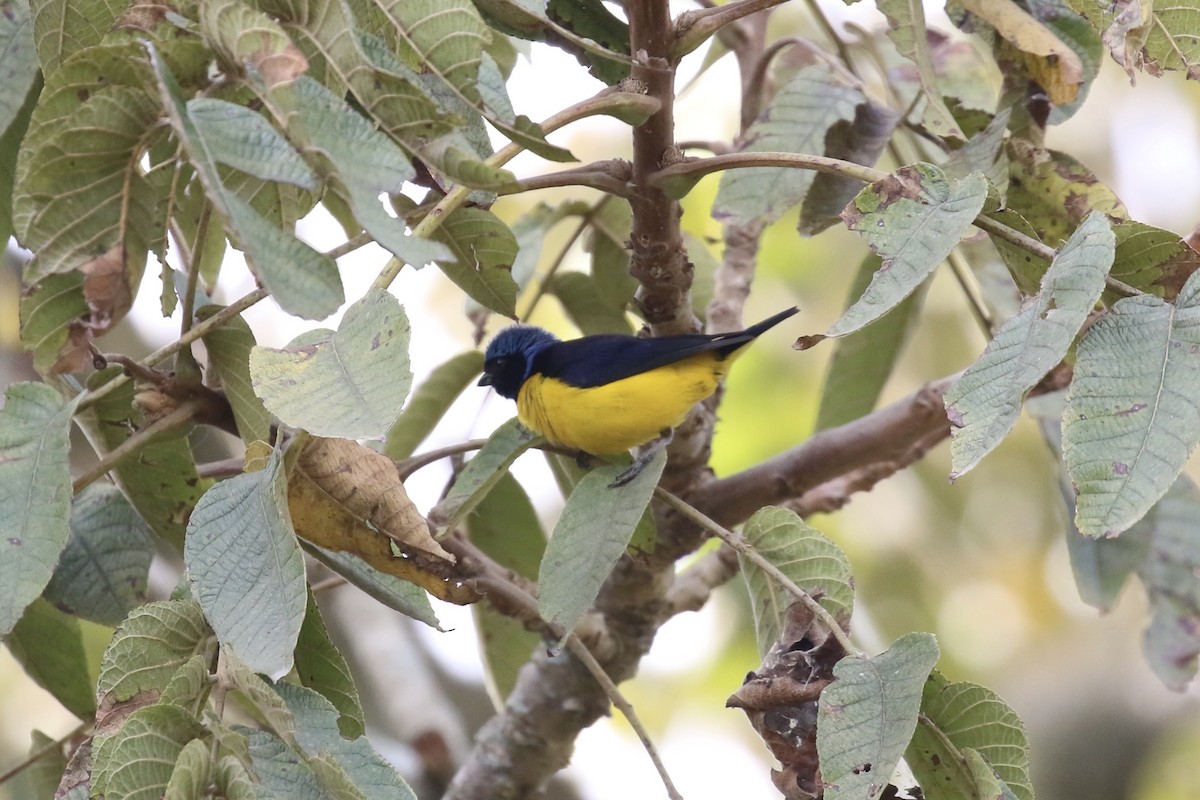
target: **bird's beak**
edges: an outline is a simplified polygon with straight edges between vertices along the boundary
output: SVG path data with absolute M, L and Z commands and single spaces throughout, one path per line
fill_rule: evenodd
M 493 379 L 491 374 L 485 372 L 478 381 L 477 386 L 491 386 L 493 382 Z

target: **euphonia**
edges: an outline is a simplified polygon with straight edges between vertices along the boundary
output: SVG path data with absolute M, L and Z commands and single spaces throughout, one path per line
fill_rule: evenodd
M 519 324 L 502 330 L 488 346 L 480 386 L 492 386 L 501 396 L 516 400 L 520 422 L 552 443 L 593 455 L 612 455 L 654 442 L 612 485 L 628 484 L 669 440 L 673 429 L 683 422 L 692 406 L 712 394 L 736 357 L 758 336 L 799 311 L 794 306 L 740 332 L 642 338 L 626 335 L 594 335 L 564 342 L 541 328 Z

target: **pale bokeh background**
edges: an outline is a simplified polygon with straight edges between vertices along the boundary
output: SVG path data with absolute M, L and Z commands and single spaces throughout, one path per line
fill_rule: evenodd
M 1050 459 L 1028 419 L 973 473 L 950 486 L 948 450 L 943 444 L 917 467 L 893 477 L 834 516 L 811 520 L 845 549 L 854 565 L 859 594 L 854 633 L 874 651 L 908 630 L 934 631 L 943 650 L 940 668 L 952 678 L 986 684 L 1010 702 L 1025 721 L 1032 741 L 1036 788 L 1044 799 L 1119 798 L 1167 800 L 1200 798 L 1200 729 L 1194 688 L 1182 696 L 1166 691 L 1150 672 L 1139 651 L 1146 606 L 1140 586 L 1132 585 L 1115 611 L 1103 617 L 1077 599 L 1062 534 L 1065 521 Z M 637 679 L 622 687 L 650 727 L 676 783 L 688 799 L 777 796 L 768 778 L 769 759 L 740 712 L 724 709 L 724 700 L 758 663 L 744 593 L 735 581 L 700 613 L 681 616 L 664 628 Z M 836 229 L 810 241 L 797 238 L 792 215 L 769 230 L 747 322 L 797 302 L 804 313 L 767 335 L 740 361 L 729 382 L 715 443 L 714 468 L 726 475 L 801 441 L 813 424 L 828 345 L 801 354 L 788 348 L 794 336 L 821 331 L 835 319 L 864 248 L 857 237 Z M 1137 87 L 1107 58 L 1100 77 L 1079 115 L 1051 132 L 1048 142 L 1080 158 L 1123 198 L 1133 218 L 1187 235 L 1200 218 L 1200 89 L 1175 73 L 1159 79 L 1141 75 Z M 359 627 L 360 680 L 369 684 L 371 667 L 388 674 L 396 696 L 405 675 L 427 674 L 444 691 L 447 679 L 479 684 L 481 672 L 469 611 L 438 604 L 445 634 L 398 622 L 391 614 Z M 936 278 L 922 323 L 887 391 L 887 401 L 971 363 L 984 345 L 951 279 Z M 435 365 L 473 345 L 460 294 L 435 268 L 406 269 L 392 287 L 414 321 L 412 360 L 418 383 Z M 583 733 L 568 775 L 583 798 L 661 796 L 656 775 L 623 721 L 610 718 Z M 0 650 L 0 771 L 23 757 L 31 727 L 59 737 L 77 722 L 22 674 L 5 651 Z M 538 120 L 600 88 L 572 59 L 537 46 L 511 83 L 517 109 Z M 734 132 L 738 84 L 730 58 L 700 76 L 678 103 L 678 139 L 728 139 Z M 425 448 L 485 435 L 514 412 L 511 404 L 478 388 L 467 390 Z M 163 320 L 158 311 L 159 281 L 148 276 L 134 314 L 103 346 L 139 355 L 173 339 L 179 319 Z M 585 161 L 628 155 L 627 128 L 601 118 L 572 126 L 551 137 Z M 0 274 L 0 375 L 6 384 L 29 377 L 15 352 L 16 288 L 12 272 Z M 280 345 L 315 325 L 288 318 L 268 300 L 246 314 L 261 344 Z M 383 251 L 370 246 L 341 260 L 348 298 L 358 297 L 387 260 Z M 518 464 L 517 473 L 550 521 L 560 501 L 539 456 L 531 453 Z M 710 177 L 686 201 L 685 226 L 695 235 L 717 239 L 720 228 L 707 216 L 717 182 Z M 421 509 L 429 508 L 443 488 L 449 469 L 442 463 L 416 473 L 409 490 Z M 320 211 L 304 223 L 302 234 L 319 249 L 333 247 L 345 237 Z M 226 302 L 254 288 L 246 269 L 233 259 L 223 272 L 217 299 Z M 494 210 L 510 221 L 539 200 L 552 203 L 572 194 L 557 189 L 499 201 Z M 403 769 L 413 757 L 388 736 L 402 736 L 405 722 L 376 721 L 377 742 Z M 883 24 L 872 8 L 826 3 L 826 12 L 870 26 Z M 553 300 L 541 304 L 535 321 L 573 336 Z M 798 3 L 778 12 L 779 28 L 812 31 Z M 551 168 L 531 156 L 511 165 L 519 175 Z M 406 706 L 393 696 L 396 718 L 437 712 Z M 167 593 L 176 576 L 164 569 L 156 572 L 156 591 Z M 543 257 L 566 239 L 565 224 L 552 232 Z M 0 798 L 21 798 L 18 782 L 0 787 Z M 109 632 L 89 625 L 98 654 Z M 577 244 L 568 264 L 585 265 L 587 255 Z M 698 54 L 690 56 L 682 85 L 698 68 Z

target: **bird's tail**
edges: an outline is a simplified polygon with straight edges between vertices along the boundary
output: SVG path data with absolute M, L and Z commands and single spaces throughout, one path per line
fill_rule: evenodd
M 788 318 L 794 315 L 799 311 L 798 307 L 793 306 L 770 317 L 744 330 L 744 332 L 749 338 L 753 339 Z
M 798 307 L 793 306 L 770 317 L 742 331 L 726 334 L 712 341 L 721 358 L 731 360 L 737 357 L 745 347 L 763 333 L 799 311 Z

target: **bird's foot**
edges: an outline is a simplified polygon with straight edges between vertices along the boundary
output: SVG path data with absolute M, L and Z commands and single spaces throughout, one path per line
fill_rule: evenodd
M 641 451 L 629 468 L 622 472 L 609 484 L 609 488 L 618 488 L 632 482 L 654 458 L 655 456 L 669 445 L 673 437 L 673 429 L 664 429 L 659 437 L 644 445 Z

